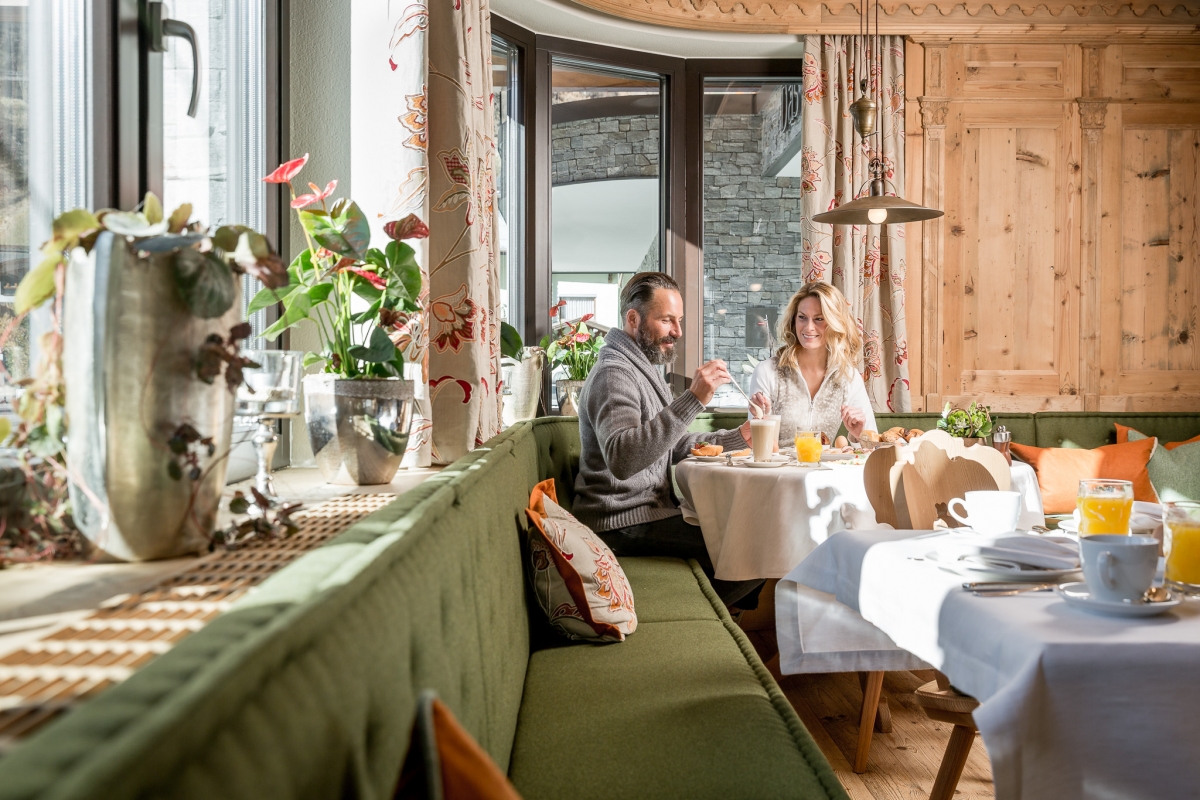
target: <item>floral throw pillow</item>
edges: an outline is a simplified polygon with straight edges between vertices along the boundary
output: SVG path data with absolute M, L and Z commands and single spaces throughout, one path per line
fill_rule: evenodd
M 621 642 L 637 628 L 637 621 L 632 590 L 618 560 L 600 537 L 557 504 L 554 483 L 551 479 L 538 484 L 532 492 L 527 513 L 534 526 L 530 539 L 530 577 L 536 599 L 554 628 L 571 639 L 598 642 Z

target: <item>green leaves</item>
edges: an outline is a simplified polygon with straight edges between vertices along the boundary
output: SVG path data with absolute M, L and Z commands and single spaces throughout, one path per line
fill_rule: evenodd
M 148 191 L 145 196 L 143 204 L 143 214 L 149 224 L 154 225 L 163 222 L 163 209 L 160 199 L 152 192 Z
M 377 327 L 373 330 L 367 346 L 355 345 L 349 348 L 348 353 L 353 358 L 372 363 L 383 363 L 391 361 L 396 356 L 396 348 L 392 341 L 382 329 Z
M 263 337 L 273 342 L 281 333 L 302 320 L 308 318 L 312 307 L 312 301 L 306 291 L 297 291 L 284 300 L 284 313 L 278 320 L 263 332 Z
M 420 296 L 422 285 L 422 278 L 419 266 L 416 261 L 415 251 L 412 247 L 402 242 L 393 241 L 388 244 L 385 251 L 387 265 L 389 272 L 389 292 L 393 291 L 393 284 L 392 277 L 396 278 L 407 293 L 408 299 L 415 300 Z
M 501 322 L 500 341 L 502 355 L 516 360 L 520 361 L 522 356 L 523 343 L 520 335 L 516 328 L 506 322 Z
M 351 202 L 347 204 L 340 203 L 335 206 L 332 213 L 316 210 L 299 211 L 298 216 L 306 231 L 318 244 L 336 254 L 362 260 L 369 244 L 370 232 L 368 221 L 356 203 Z
M 53 221 L 53 238 L 55 242 L 66 242 L 73 239 L 77 239 L 81 234 L 100 226 L 99 222 L 93 213 L 85 209 L 77 209 L 63 213 Z
M 16 291 L 14 301 L 14 310 L 19 315 L 39 306 L 55 294 L 55 275 L 57 267 L 63 260 L 61 255 L 47 257 L 36 267 L 25 275 L 20 282 Z
M 990 415 L 990 407 L 972 402 L 966 410 L 953 408 L 948 401 L 942 412 L 942 418 L 938 420 L 937 427 L 956 437 L 985 437 L 991 434 L 993 425 Z
M 178 233 L 185 229 L 192 213 L 193 207 L 191 203 L 183 203 L 173 211 L 168 220 L 168 231 L 171 233 Z
M 221 316 L 232 307 L 236 294 L 236 287 L 232 271 L 226 263 L 211 253 L 202 253 L 192 248 L 183 248 L 174 255 L 173 262 L 177 284 L 181 297 L 192 313 L 201 318 L 210 319 Z

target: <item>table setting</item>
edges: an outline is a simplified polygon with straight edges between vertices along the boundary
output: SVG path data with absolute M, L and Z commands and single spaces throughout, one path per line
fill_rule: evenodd
M 975 527 L 940 531 L 852 530 L 826 539 L 778 584 L 775 594 L 781 670 L 784 674 L 937 668 L 956 688 L 981 702 L 972 714 L 991 758 L 997 797 L 1048 798 L 1190 796 L 1200 778 L 1200 764 L 1181 743 L 1200 737 L 1200 697 L 1190 688 L 1200 649 L 1200 569 L 1200 503 L 1134 504 L 1127 486 L 1103 486 L 1081 485 L 1076 531 L 1038 533 L 1007 529 L 1015 514 L 997 523 L 998 507 L 1012 507 L 1012 497 L 961 498 L 950 505 L 966 519 L 978 515 Z

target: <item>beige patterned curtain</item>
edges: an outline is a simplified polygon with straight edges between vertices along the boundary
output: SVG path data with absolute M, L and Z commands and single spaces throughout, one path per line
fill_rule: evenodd
M 428 316 L 430 396 L 433 414 L 433 461 L 449 464 L 500 431 L 499 275 L 493 226 L 496 152 L 492 97 L 491 34 L 488 0 L 441 0 L 428 4 L 428 189 L 430 209 L 428 251 L 429 295 Z
M 859 95 L 859 82 L 868 70 L 868 39 L 857 36 L 808 35 L 806 41 L 803 72 L 804 104 L 803 114 L 802 181 L 803 276 L 805 281 L 824 280 L 832 283 L 844 293 L 862 330 L 864 343 L 863 376 L 876 411 L 911 411 L 905 317 L 905 225 L 834 226 L 812 223 L 811 217 L 868 193 L 868 149 L 855 132 L 849 107 Z M 882 151 L 888 195 L 903 189 L 904 105 L 904 42 L 901 36 L 883 36 L 879 63 L 869 78 L 869 96 L 879 99 L 878 85 L 883 84 L 877 139 Z

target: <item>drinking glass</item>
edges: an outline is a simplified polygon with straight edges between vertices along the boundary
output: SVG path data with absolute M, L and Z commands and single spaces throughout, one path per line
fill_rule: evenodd
M 1200 595 L 1200 503 L 1192 501 L 1177 501 L 1163 503 L 1164 540 L 1163 545 L 1166 557 L 1165 580 L 1169 587 L 1192 596 Z
M 1122 480 L 1088 479 L 1080 481 L 1078 495 L 1078 509 L 1080 517 L 1079 530 L 1080 535 L 1103 534 L 1130 534 L 1129 524 L 1133 501 L 1132 482 Z
M 244 369 L 244 384 L 238 388 L 236 414 L 248 418 L 259 426 L 252 439 L 256 452 L 258 469 L 255 478 L 255 488 L 273 503 L 278 501 L 270 468 L 279 439 L 275 426 L 275 420 L 298 416 L 300 412 L 301 385 L 303 352 L 275 350 L 243 350 L 241 354 L 260 366 Z
M 819 463 L 822 450 L 822 441 L 820 432 L 802 431 L 795 434 L 794 441 L 797 454 L 797 460 L 802 463 Z

